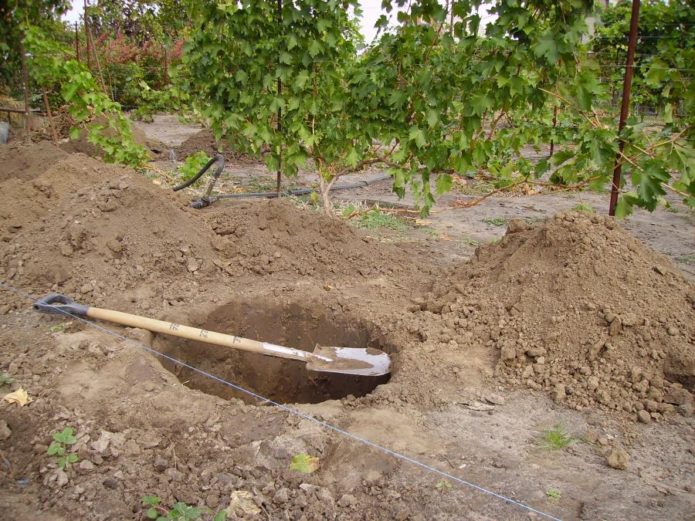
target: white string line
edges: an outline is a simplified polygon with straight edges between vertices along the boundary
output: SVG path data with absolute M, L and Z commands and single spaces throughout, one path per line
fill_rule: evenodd
M 553 521 L 561 521 L 561 519 L 523 503 L 451 474 L 401 453 L 390 449 L 324 421 L 286 405 L 272 400 L 243 387 L 223 379 L 171 356 L 160 352 L 141 342 L 123 335 L 84 318 L 66 311 L 57 306 L 49 305 L 64 315 L 71 317 L 107 334 L 133 344 L 147 352 L 181 366 L 243 393 L 276 407 L 293 415 L 309 421 L 327 430 L 334 432 L 384 453 L 438 475 L 457 483 L 498 499 L 517 507 L 537 514 Z M 38 300 L 31 295 L 0 280 L 0 286 L 33 302 Z

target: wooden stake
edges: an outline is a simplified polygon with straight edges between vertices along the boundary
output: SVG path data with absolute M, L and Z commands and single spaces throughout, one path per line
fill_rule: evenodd
M 22 39 L 20 42 L 20 47 L 22 71 L 22 76 L 24 96 L 24 106 L 25 128 L 25 134 L 24 138 L 25 142 L 30 143 L 31 141 L 31 131 L 32 127 L 31 122 L 31 114 L 29 102 L 29 79 L 25 48 L 23 43 L 24 35 L 22 35 Z
M 41 93 L 43 94 L 43 98 L 47 116 L 50 130 L 52 135 L 53 142 L 57 144 L 58 142 L 58 136 L 55 128 L 53 122 L 52 114 L 47 94 L 45 90 Z
M 75 22 L 75 47 L 76 59 L 79 63 L 80 59 L 80 55 L 79 36 L 79 31 L 77 22 Z

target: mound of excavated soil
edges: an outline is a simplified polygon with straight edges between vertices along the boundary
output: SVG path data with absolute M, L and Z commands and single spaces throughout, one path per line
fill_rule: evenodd
M 69 154 L 49 143 L 44 142 L 30 147 L 12 146 L 0 147 L 0 162 L 3 166 L 0 185 L 0 276 L 14 284 L 43 293 L 51 289 L 83 297 L 95 303 L 103 298 L 116 305 L 121 297 L 147 309 L 166 302 L 181 301 L 203 282 L 222 281 L 229 277 L 276 274 L 307 275 L 329 278 L 336 274 L 370 276 L 403 271 L 400 255 L 386 244 L 376 256 L 373 241 L 360 236 L 342 221 L 299 209 L 285 201 L 261 202 L 214 207 L 205 213 L 187 208 L 188 198 L 162 189 L 131 170 L 103 163 L 81 154 Z
M 309 275 L 353 274 L 364 276 L 403 272 L 407 265 L 402 258 L 402 254 L 384 244 L 378 245 L 379 251 L 375 251 L 376 243 L 371 239 L 361 235 L 342 221 L 313 212 L 301 211 L 288 201 L 272 200 L 268 201 L 243 202 L 229 208 L 214 210 L 207 215 L 211 227 L 219 237 L 215 245 L 224 258 L 224 268 L 233 275 L 247 269 L 260 275 L 281 272 L 294 272 L 302 276 Z
M 222 153 L 226 160 L 230 160 L 238 161 L 246 158 L 244 155 L 234 152 L 227 143 L 221 146 L 215 139 L 211 129 L 203 129 L 188 138 L 175 149 L 176 156 L 179 161 L 184 161 L 188 156 L 200 151 L 204 152 L 211 157 L 216 154 Z M 257 163 L 257 160 L 250 160 L 254 163 Z
M 571 213 L 558 216 L 532 228 L 521 221 L 512 222 L 506 235 L 499 244 L 479 248 L 471 263 L 455 271 L 451 278 L 437 283 L 432 293 L 421 306 L 424 311 L 438 314 L 472 344 L 481 343 L 498 351 L 497 375 L 504 381 L 550 392 L 556 400 L 579 409 L 596 406 L 633 412 L 645 423 L 679 407 L 692 408 L 692 397 L 686 388 L 692 389 L 695 382 L 695 286 L 684 279 L 668 259 L 650 250 L 607 218 Z

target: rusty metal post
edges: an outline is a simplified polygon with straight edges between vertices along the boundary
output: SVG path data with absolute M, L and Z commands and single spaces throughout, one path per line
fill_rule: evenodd
M 88 4 L 86 0 L 84 2 L 84 16 L 83 14 L 84 22 L 84 28 L 86 43 L 86 48 L 87 66 L 91 71 L 91 50 L 89 29 L 89 25 L 87 11 Z
M 623 87 L 621 108 L 618 131 L 620 136 L 624 128 L 626 120 L 629 114 L 631 88 L 634 68 L 634 58 L 636 47 L 640 4 L 640 0 L 632 0 L 632 6 L 628 47 Z M 614 217 L 617 204 L 621 181 L 622 161 L 622 155 L 624 151 L 625 143 L 621 136 L 619 139 L 619 151 L 616 157 L 613 175 L 609 208 L 609 215 Z

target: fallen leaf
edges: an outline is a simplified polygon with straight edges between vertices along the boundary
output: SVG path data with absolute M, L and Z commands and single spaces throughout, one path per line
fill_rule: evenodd
M 14 403 L 18 404 L 19 406 L 23 406 L 33 401 L 28 395 L 26 391 L 22 388 L 20 388 L 15 391 L 4 396 L 3 400 L 11 404 Z
M 305 453 L 301 453 L 293 456 L 290 466 L 290 470 L 308 474 L 312 473 L 318 469 L 319 464 L 319 460 L 318 458 Z

